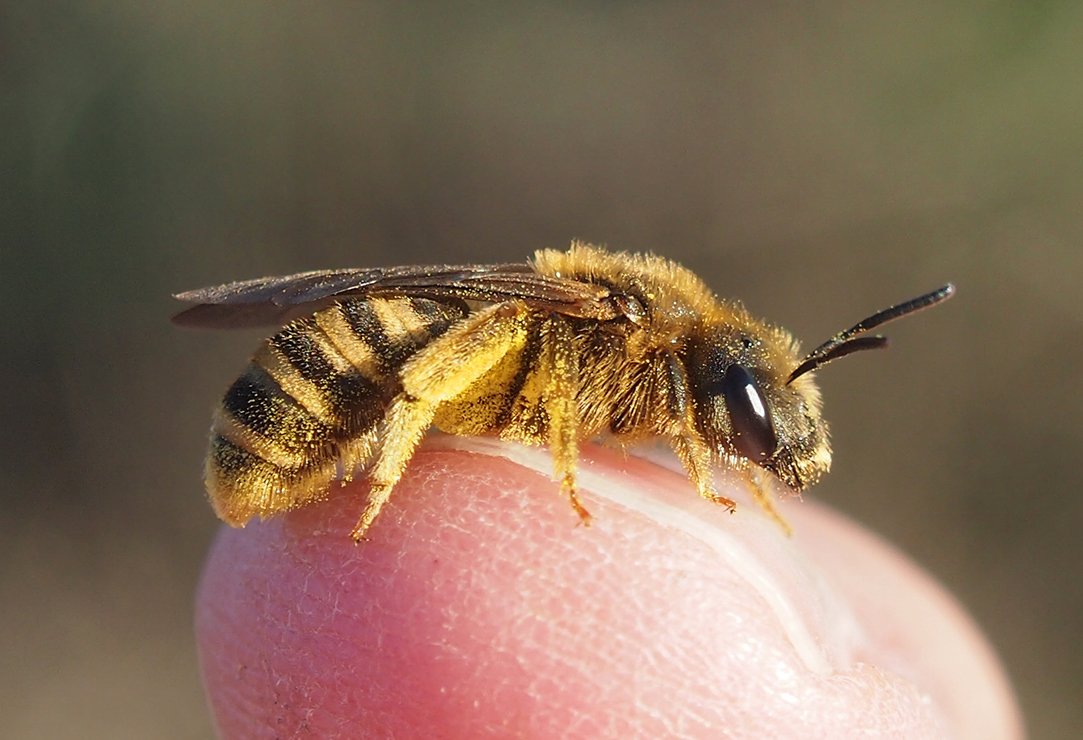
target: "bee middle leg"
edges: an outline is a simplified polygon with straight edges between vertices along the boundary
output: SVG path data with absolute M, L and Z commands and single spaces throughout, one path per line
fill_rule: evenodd
M 548 376 L 543 403 L 548 420 L 549 447 L 554 460 L 554 475 L 560 481 L 561 489 L 584 525 L 590 525 L 591 515 L 580 501 L 576 487 L 576 466 L 579 452 L 578 439 L 578 412 L 576 398 L 578 387 L 578 366 L 574 348 L 574 337 L 571 327 L 561 317 L 552 317 L 542 325 L 543 348 L 541 358 Z
M 512 350 L 524 342 L 527 310 L 522 304 L 512 302 L 491 306 L 465 319 L 414 355 L 399 372 L 402 390 L 392 401 L 386 413 L 379 454 L 369 474 L 371 486 L 366 505 L 351 535 L 356 540 L 361 540 L 389 498 L 421 439 L 432 423 L 437 407 L 461 394 Z

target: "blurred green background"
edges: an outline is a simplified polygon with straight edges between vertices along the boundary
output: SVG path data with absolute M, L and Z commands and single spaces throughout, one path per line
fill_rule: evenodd
M 318 268 L 437 261 L 515 260 L 575 237 L 672 256 L 812 345 L 874 309 L 951 279 L 960 287 L 955 302 L 893 328 L 894 350 L 841 362 L 821 376 L 836 446 L 835 471 L 812 493 L 886 535 L 942 580 L 970 609 L 1007 661 L 1035 738 L 1076 737 L 1083 726 L 1083 631 L 1080 364 L 1083 354 L 1083 5 L 1068 2 L 626 3 L 468 4 L 188 2 L 56 3 L 6 2 L 0 12 L 0 344 L 0 454 L 6 481 L 0 518 L 0 687 L 3 737 L 200 737 L 209 734 L 191 635 L 192 597 L 203 555 L 217 526 L 201 495 L 200 471 L 210 410 L 261 335 L 181 332 L 168 325 L 171 292 L 232 279 Z

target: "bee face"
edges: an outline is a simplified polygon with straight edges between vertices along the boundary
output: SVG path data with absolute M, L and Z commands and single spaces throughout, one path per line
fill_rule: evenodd
M 703 334 L 702 341 L 693 343 L 689 357 L 689 369 L 699 431 L 718 456 L 737 468 L 755 464 L 775 474 L 792 489 L 800 491 L 816 482 L 830 467 L 831 456 L 827 426 L 822 418 L 819 390 L 808 374 L 787 384 L 787 370 L 799 366 L 794 343 L 785 332 L 762 326 L 751 327 L 744 321 L 738 325 L 720 326 Z

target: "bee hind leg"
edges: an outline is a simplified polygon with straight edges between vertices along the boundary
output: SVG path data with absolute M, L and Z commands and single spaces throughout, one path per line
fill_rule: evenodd
M 526 326 L 526 308 L 517 301 L 489 306 L 465 319 L 415 354 L 399 372 L 402 390 L 392 401 L 386 413 L 378 455 L 369 475 L 371 486 L 366 505 L 351 535 L 356 542 L 362 540 L 401 477 L 419 442 L 432 423 L 438 406 L 463 393 L 514 348 L 522 344 Z

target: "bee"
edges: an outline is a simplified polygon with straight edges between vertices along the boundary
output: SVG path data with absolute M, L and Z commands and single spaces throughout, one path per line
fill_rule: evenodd
M 576 493 L 576 467 L 580 442 L 601 436 L 625 445 L 660 438 L 670 443 L 698 494 L 733 511 L 736 503 L 714 490 L 712 471 L 716 465 L 772 474 L 797 493 L 815 483 L 830 467 L 831 451 L 813 371 L 847 354 L 886 347 L 886 337 L 866 333 L 884 323 L 939 303 L 955 293 L 951 284 L 871 315 L 802 356 L 791 334 L 751 316 L 740 303 L 718 299 L 694 273 L 663 257 L 615 252 L 575 241 L 568 251 L 539 250 L 529 262 L 491 265 L 425 266 L 319 271 L 244 281 L 177 294 L 179 300 L 196 304 L 173 317 L 182 326 L 229 328 L 285 324 L 278 333 L 265 341 L 225 395 L 214 416 L 204 481 L 217 516 L 236 527 L 326 498 L 332 483 L 365 469 L 371 489 L 352 538 L 362 540 L 391 495 L 422 438 L 432 426 L 453 435 L 493 435 L 520 443 L 549 446 L 562 493 L 585 524 L 591 519 Z M 755 500 L 788 531 L 763 487 L 752 477 Z

